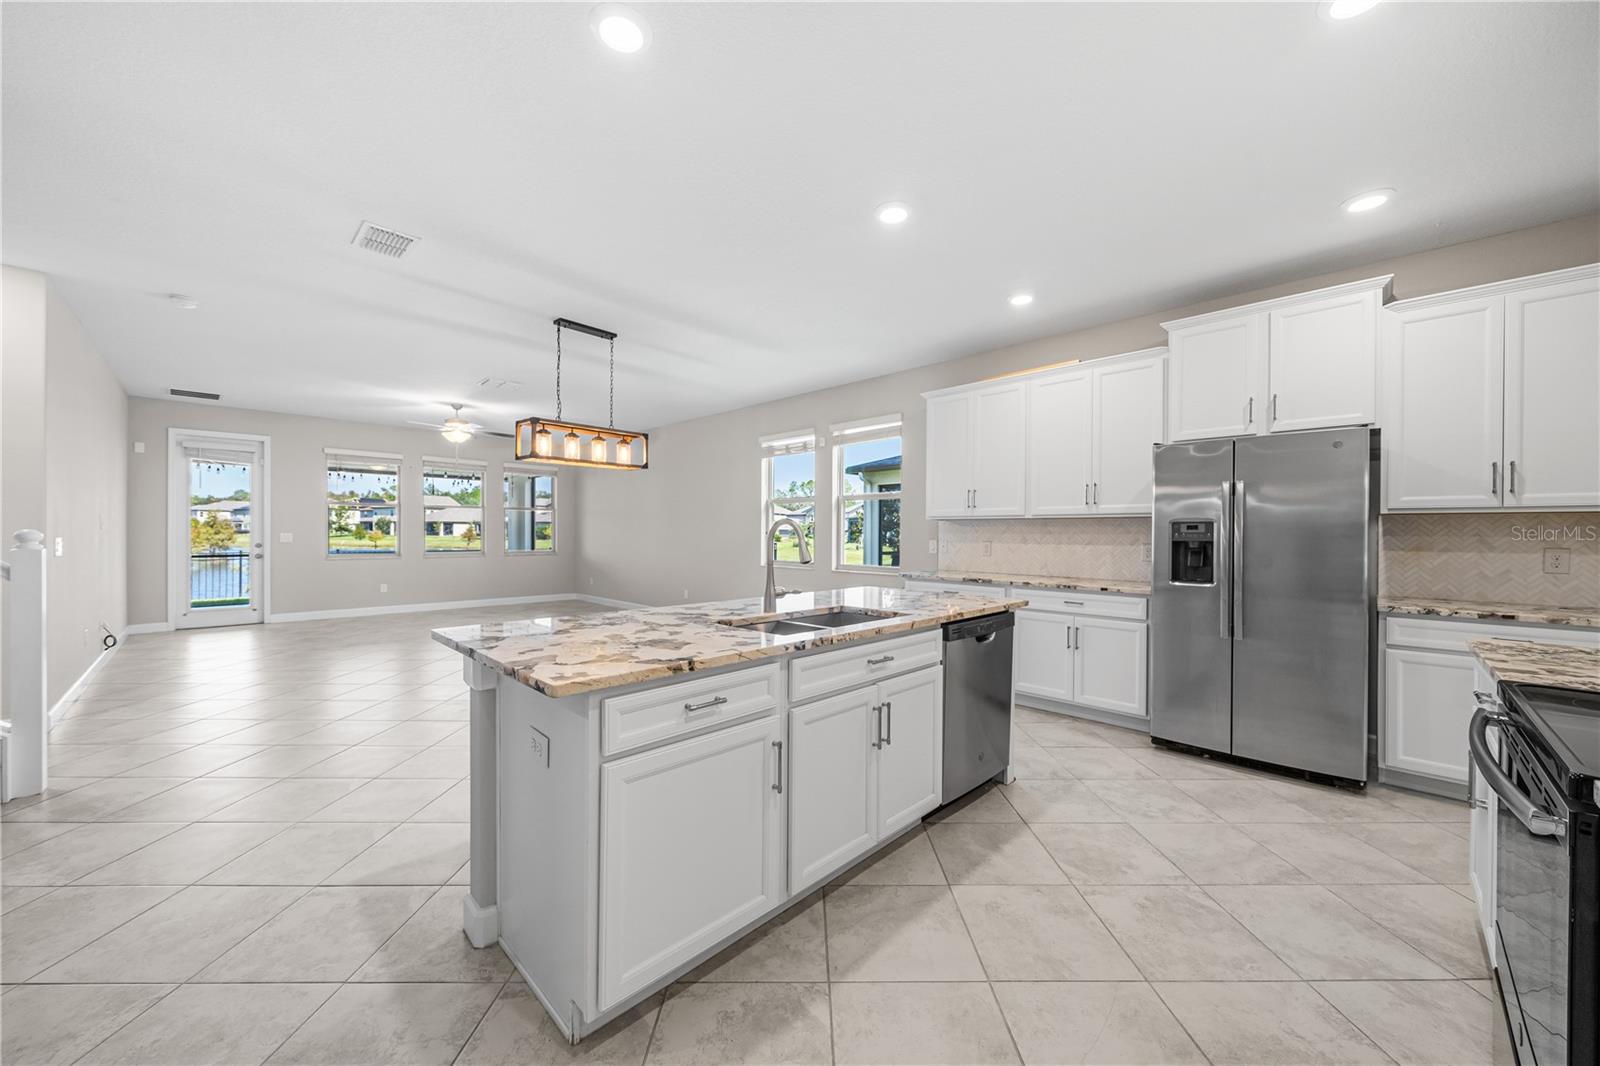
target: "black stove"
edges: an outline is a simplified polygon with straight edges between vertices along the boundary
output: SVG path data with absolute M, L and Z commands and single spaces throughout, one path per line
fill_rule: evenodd
M 1494 836 L 1496 975 L 1519 1066 L 1593 1066 L 1600 1061 L 1600 1024 L 1596 1024 L 1600 994 L 1600 802 L 1600 693 L 1501 683 L 1496 706 L 1480 706 L 1468 734 L 1474 766 L 1498 797 Z M 1489 726 L 1498 729 L 1498 753 L 1491 750 L 1485 737 Z

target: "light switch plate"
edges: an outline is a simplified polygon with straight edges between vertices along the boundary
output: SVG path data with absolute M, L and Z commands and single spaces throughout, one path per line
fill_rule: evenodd
M 280 543 L 292 543 L 295 535 L 291 532 L 280 532 L 278 539 Z
M 136 454 L 142 454 L 146 451 L 144 442 L 140 441 L 135 441 L 133 444 L 133 452 Z
M 931 555 L 938 555 L 938 541 L 935 539 L 930 539 L 928 543 L 928 553 Z
M 1554 575 L 1567 575 L 1571 573 L 1571 549 L 1565 548 L 1544 548 L 1543 553 L 1543 573 Z
M 58 536 L 54 538 L 54 548 L 53 555 L 61 558 L 64 554 L 64 539 Z

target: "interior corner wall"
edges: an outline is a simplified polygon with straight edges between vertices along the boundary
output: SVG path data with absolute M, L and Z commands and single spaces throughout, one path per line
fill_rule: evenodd
M 122 446 L 128 462 L 129 617 L 132 624 L 168 624 L 170 582 L 181 579 L 168 571 L 169 428 L 270 436 L 268 541 L 264 544 L 271 615 L 415 606 L 470 600 L 569 595 L 576 591 L 579 479 L 575 471 L 557 469 L 556 552 L 548 554 L 506 554 L 500 474 L 512 461 L 510 440 L 482 435 L 460 446 L 459 457 L 487 463 L 483 554 L 425 555 L 421 547 L 421 466 L 424 457 L 449 457 L 457 453 L 437 432 L 221 406 L 134 397 Z M 326 448 L 404 455 L 400 481 L 400 555 L 329 557 L 326 539 Z M 132 451 L 134 441 L 144 445 L 142 454 Z
M 1160 322 L 1392 272 L 1396 300 L 1600 261 L 1600 216 L 1594 214 L 1314 276 L 1293 278 L 1264 289 L 1220 294 L 1204 302 L 1157 312 L 667 426 L 651 431 L 650 468 L 643 472 L 590 478 L 582 500 L 581 592 L 655 605 L 758 595 L 761 589 L 759 439 L 763 434 L 812 427 L 822 434 L 831 423 L 898 412 L 903 416 L 904 487 L 901 544 L 904 569 L 937 568 L 941 528 L 959 525 L 925 520 L 925 419 L 921 393 L 1068 360 L 1103 357 L 1166 344 Z M 859 584 L 898 584 L 898 576 L 832 571 L 822 550 L 820 565 L 781 567 L 779 584 L 808 590 Z M 833 536 L 831 463 L 825 450 L 818 454 L 816 544 L 829 546 Z M 1059 522 L 1106 522 L 1101 517 L 1055 520 Z
M 106 447 L 125 436 L 128 402 L 125 392 L 64 301 L 38 272 L 7 266 L 3 268 L 4 345 L 0 363 L 0 530 L 8 548 L 12 533 L 27 527 L 43 530 L 47 549 L 46 603 L 47 696 L 54 705 L 103 653 L 101 624 L 119 636 L 126 626 L 126 465 L 120 450 Z M 59 537 L 61 554 L 52 551 Z

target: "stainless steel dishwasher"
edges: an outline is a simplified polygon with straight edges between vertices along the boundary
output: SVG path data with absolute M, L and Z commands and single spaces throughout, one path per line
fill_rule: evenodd
M 1008 765 L 1010 749 L 1014 614 L 1007 612 L 944 625 L 944 714 L 942 802 L 948 803 L 1003 772 Z

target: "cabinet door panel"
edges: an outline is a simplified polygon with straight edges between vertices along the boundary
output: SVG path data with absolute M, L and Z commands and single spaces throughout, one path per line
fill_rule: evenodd
M 1385 650 L 1385 745 L 1384 762 L 1386 766 L 1456 782 L 1467 781 L 1467 726 L 1476 703 L 1473 697 L 1474 661 L 1471 656 L 1450 653 L 1390 648 Z
M 884 706 L 883 742 L 877 750 L 878 816 L 878 837 L 882 839 L 914 823 L 939 805 L 942 769 L 942 669 L 931 668 L 878 684 L 877 697 Z
M 876 770 L 877 686 L 871 686 L 795 709 L 790 716 L 790 746 L 788 755 L 789 855 L 789 885 L 791 893 L 802 891 L 841 868 L 877 841 Z
M 601 1010 L 614 1005 L 776 905 L 783 898 L 779 795 L 775 791 L 779 719 L 768 718 L 612 762 L 601 767 L 600 942 L 599 978 Z
M 1026 421 L 1025 384 L 1019 381 L 986 388 L 974 394 L 971 449 L 974 458 L 973 507 L 969 513 L 976 517 L 1022 516 L 1025 509 L 1026 482 L 1025 475 Z
M 1094 408 L 1094 470 L 1092 498 L 1097 512 L 1149 513 L 1153 505 L 1153 446 L 1162 441 L 1164 416 L 1165 361 L 1157 360 L 1104 367 L 1093 371 Z
M 1078 514 L 1090 511 L 1090 485 L 1093 478 L 1091 459 L 1091 371 L 1082 370 L 1029 381 L 1028 394 L 1026 463 L 1028 476 L 1027 513 L 1034 516 Z
M 927 433 L 927 485 L 926 516 L 931 517 L 964 517 L 970 514 L 970 491 L 973 485 L 972 416 L 974 399 L 968 394 L 931 397 L 926 403 Z
M 1376 373 L 1378 293 L 1369 291 L 1337 296 L 1271 312 L 1269 322 L 1269 388 L 1264 415 L 1270 432 L 1369 424 L 1376 421 Z
M 1014 690 L 1020 694 L 1029 694 L 1064 701 L 1072 700 L 1072 661 L 1070 649 L 1071 616 L 1025 609 L 1016 611 L 1014 665 Z
M 1596 403 L 1600 393 L 1600 281 L 1586 279 L 1506 296 L 1505 413 L 1506 505 L 1522 507 L 1600 507 L 1600 421 L 1596 417 Z
M 1072 702 L 1087 706 L 1140 716 L 1147 715 L 1147 627 L 1142 623 L 1096 618 L 1076 617 L 1072 620 L 1075 628 Z
M 1254 395 L 1264 343 L 1264 315 L 1257 315 L 1178 330 L 1169 335 L 1169 398 L 1170 436 L 1173 441 L 1244 435 L 1257 432 L 1261 422 L 1261 398 Z
M 1385 315 L 1383 453 L 1385 505 L 1389 509 L 1498 508 L 1505 472 L 1501 459 L 1504 354 L 1503 297 L 1491 297 Z

